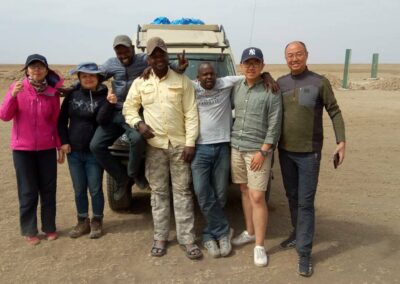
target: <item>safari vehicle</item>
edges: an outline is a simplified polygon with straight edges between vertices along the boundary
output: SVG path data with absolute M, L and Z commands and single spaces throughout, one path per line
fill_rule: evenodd
M 132 41 L 134 44 L 136 53 L 146 52 L 147 39 L 157 36 L 163 39 L 167 45 L 170 61 L 177 60 L 177 54 L 181 54 L 185 49 L 185 57 L 188 59 L 189 65 L 184 73 L 192 80 L 196 79 L 199 63 L 207 61 L 213 63 L 218 77 L 236 75 L 234 59 L 232 51 L 223 26 L 215 25 L 176 25 L 166 24 L 158 25 L 146 24 L 142 26 L 138 25 L 137 32 Z M 106 174 L 108 199 L 111 210 L 120 210 L 129 208 L 132 200 L 132 192 L 130 191 L 125 193 L 124 197 L 119 200 L 113 199 L 113 192 L 115 192 L 117 185 L 116 181 L 108 174 Z M 115 156 L 121 159 L 123 164 L 127 164 L 129 148 L 123 138 L 118 140 L 110 148 L 111 153 Z
M 158 25 L 146 24 L 137 28 L 137 32 L 133 40 L 136 53 L 146 52 L 146 48 L 147 40 L 156 36 L 162 38 L 165 42 L 168 48 L 169 57 L 171 62 L 177 59 L 177 54 L 181 54 L 185 49 L 185 57 L 188 59 L 189 65 L 184 73 L 193 81 L 196 77 L 199 64 L 206 61 L 213 63 L 218 77 L 231 76 L 236 75 L 234 59 L 232 51 L 223 26 L 215 25 L 178 25 L 164 24 Z M 117 184 L 113 178 L 107 174 L 107 186 L 109 206 L 113 211 L 129 208 L 132 200 L 132 194 L 131 190 L 127 191 L 122 199 L 118 200 L 113 200 L 113 193 L 116 189 Z M 110 149 L 111 153 L 121 159 L 124 164 L 127 164 L 128 156 L 128 145 L 119 139 Z

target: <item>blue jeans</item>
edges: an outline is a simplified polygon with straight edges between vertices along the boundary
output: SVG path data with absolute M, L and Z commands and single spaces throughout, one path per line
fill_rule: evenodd
M 41 230 L 46 233 L 56 232 L 56 226 L 55 222 L 56 216 L 56 194 L 57 172 L 56 149 L 36 151 L 25 151 L 13 150 L 13 157 L 14 165 L 16 173 L 18 191 L 21 234 L 24 236 L 36 236 L 38 232 L 37 225 L 37 208 L 40 197 Z
M 290 152 L 279 149 L 279 154 L 281 169 L 286 195 L 288 199 L 292 225 L 296 233 L 296 250 L 300 256 L 309 256 L 311 253 L 314 234 L 315 220 L 314 200 L 317 188 L 319 173 L 321 156 L 321 152 L 312 152 L 306 153 Z
M 67 155 L 68 163 L 75 193 L 75 201 L 78 214 L 78 217 L 88 217 L 88 204 L 87 189 L 89 189 L 91 200 L 93 213 L 93 217 L 97 217 L 102 218 L 104 209 L 104 196 L 102 188 L 103 170 L 96 160 L 92 153 L 83 151 L 73 151 Z
M 203 242 L 213 239 L 217 240 L 229 233 L 229 224 L 224 212 L 223 208 L 226 202 L 226 192 L 228 183 L 230 162 L 230 148 L 229 143 L 219 143 L 215 144 L 197 144 L 195 156 L 191 164 L 194 189 L 201 211 L 206 220 L 207 224 L 203 231 Z

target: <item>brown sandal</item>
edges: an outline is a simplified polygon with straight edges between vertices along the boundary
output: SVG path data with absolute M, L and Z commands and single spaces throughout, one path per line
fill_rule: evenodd
M 180 246 L 185 252 L 185 254 L 188 258 L 193 260 L 202 258 L 203 256 L 203 255 L 199 247 L 195 244 L 187 244 L 183 245 L 180 245 Z
M 160 257 L 166 254 L 167 250 L 167 241 L 161 241 L 153 240 L 153 242 L 151 250 L 151 255 L 155 257 Z M 157 245 L 157 242 L 162 243 Z

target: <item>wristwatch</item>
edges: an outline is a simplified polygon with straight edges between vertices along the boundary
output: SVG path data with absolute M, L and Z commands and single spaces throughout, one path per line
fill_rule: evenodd
M 272 152 L 271 149 L 270 149 L 266 151 L 260 149 L 259 151 L 262 155 L 263 157 L 267 157 L 270 152 Z
M 134 128 L 137 130 L 139 129 L 139 124 L 143 122 L 145 122 L 141 120 L 139 121 L 134 124 Z

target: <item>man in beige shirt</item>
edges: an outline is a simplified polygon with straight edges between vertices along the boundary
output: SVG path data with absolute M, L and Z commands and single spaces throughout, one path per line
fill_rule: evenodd
M 148 145 L 146 151 L 146 176 L 152 189 L 151 196 L 151 202 L 154 227 L 154 240 L 151 252 L 152 256 L 161 256 L 165 254 L 169 232 L 170 211 L 169 180 L 170 174 L 172 179 L 172 187 L 178 243 L 182 245 L 189 259 L 196 259 L 202 257 L 202 253 L 194 241 L 194 218 L 192 194 L 189 188 L 191 178 L 190 163 L 194 156 L 195 142 L 198 135 L 198 114 L 194 90 L 191 81 L 185 76 L 172 71 L 168 66 L 168 56 L 166 44 L 161 38 L 155 37 L 148 40 L 147 46 L 148 62 L 152 70 L 148 79 L 141 78 L 134 80 L 123 107 L 123 114 L 127 122 L 131 127 L 135 127 L 147 141 Z M 139 110 L 142 105 L 145 122 L 140 117 Z

